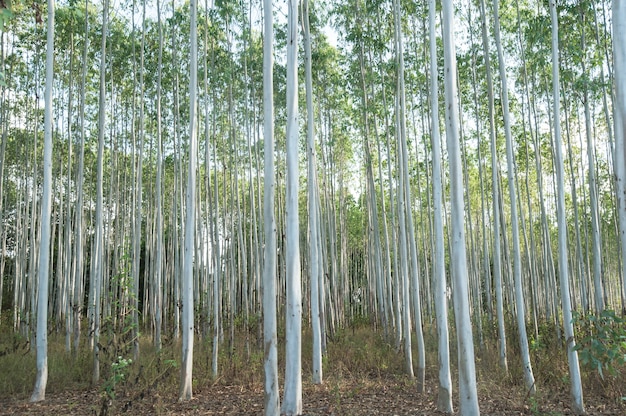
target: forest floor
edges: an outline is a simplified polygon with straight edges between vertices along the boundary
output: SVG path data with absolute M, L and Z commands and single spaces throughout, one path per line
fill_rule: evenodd
M 0 415 L 93 415 L 116 414 L 139 415 L 263 415 L 263 391 L 261 385 L 252 389 L 236 385 L 219 385 L 198 387 L 191 401 L 179 403 L 175 394 L 164 396 L 156 392 L 134 396 L 119 397 L 113 402 L 104 398 L 99 389 L 75 390 L 49 394 L 44 402 L 30 404 L 25 397 L 0 400 Z M 322 385 L 303 384 L 303 415 L 429 415 L 444 414 L 436 411 L 436 383 L 427 381 L 425 394 L 418 394 L 414 385 L 405 379 L 343 380 L 339 383 L 331 378 Z M 482 390 L 479 396 L 479 404 L 482 415 L 574 415 L 569 406 L 569 396 L 567 392 L 544 394 L 535 399 L 523 397 L 518 389 L 511 387 L 488 392 Z M 626 415 L 626 407 L 600 397 L 586 396 L 586 409 L 589 415 Z M 456 411 L 458 406 L 455 399 Z
M 263 415 L 263 378 L 262 353 L 231 354 L 223 348 L 220 354 L 221 375 L 216 380 L 210 377 L 210 343 L 199 343 L 194 362 L 193 399 L 187 402 L 178 402 L 179 369 L 175 361 L 180 348 L 173 342 L 156 356 L 147 343 L 139 363 L 134 363 L 124 370 L 124 375 L 112 386 L 113 374 L 103 372 L 103 381 L 96 387 L 90 387 L 91 361 L 88 351 L 73 358 L 62 351 L 62 347 L 53 347 L 49 357 L 50 375 L 45 402 L 28 403 L 34 380 L 34 353 L 20 351 L 10 354 L 0 354 L 0 415 Z M 371 330 L 349 331 L 329 344 L 324 362 L 325 378 L 322 386 L 310 383 L 310 350 L 303 349 L 303 415 L 437 415 L 437 382 L 436 352 L 427 338 L 426 385 L 423 393 L 418 393 L 415 382 L 402 373 L 404 356 Z M 487 345 L 476 357 L 477 383 L 480 410 L 482 415 L 571 415 L 567 363 L 562 349 L 545 346 L 533 352 L 533 365 L 538 393 L 529 396 L 521 379 L 521 369 L 511 363 L 508 375 L 499 368 L 496 349 Z M 586 411 L 591 415 L 626 415 L 626 403 L 623 399 L 624 373 L 603 379 L 591 372 L 583 372 Z M 458 393 L 456 377 L 453 372 L 454 407 L 458 415 Z M 509 361 L 517 365 L 513 347 Z M 452 344 L 451 358 L 457 357 Z M 244 351 L 243 347 L 233 351 Z

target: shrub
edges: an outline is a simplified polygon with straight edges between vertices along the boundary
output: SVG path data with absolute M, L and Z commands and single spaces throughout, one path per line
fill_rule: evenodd
M 573 318 L 574 323 L 577 327 L 580 335 L 575 348 L 578 352 L 581 364 L 597 371 L 603 380 L 606 372 L 612 376 L 618 376 L 618 369 L 626 363 L 626 320 L 618 316 L 611 310 L 605 310 L 599 315 L 588 314 L 584 316 L 575 312 Z

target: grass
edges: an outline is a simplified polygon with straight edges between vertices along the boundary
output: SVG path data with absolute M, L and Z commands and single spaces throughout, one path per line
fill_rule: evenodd
M 36 358 L 35 351 L 24 337 L 13 333 L 11 328 L 2 328 L 0 336 L 0 398 L 9 397 L 29 397 L 33 390 L 36 373 Z M 48 349 L 48 392 L 53 393 L 70 389 L 81 389 L 88 386 L 91 378 L 91 355 L 84 349 L 75 355 L 64 353 L 64 340 L 52 334 Z
M 52 332 L 49 336 L 49 377 L 47 390 L 49 395 L 70 391 L 98 389 L 106 405 L 121 409 L 144 397 L 150 397 L 156 404 L 177 397 L 179 384 L 180 340 L 165 337 L 161 351 L 157 353 L 149 337 L 141 336 L 139 359 L 114 372 L 113 364 L 119 362 L 119 357 L 132 358 L 129 349 L 117 339 L 102 336 L 101 381 L 97 386 L 91 386 L 92 356 L 84 340 L 80 352 L 66 353 L 64 345 L 64 334 Z M 567 360 L 564 347 L 548 329 L 544 329 L 540 340 L 531 339 L 531 358 L 536 380 L 537 394 L 531 398 L 527 393 L 517 352 L 516 340 L 509 339 L 509 373 L 504 372 L 499 366 L 498 348 L 492 334 L 486 331 L 484 347 L 476 346 L 476 365 L 479 397 L 483 400 L 499 401 L 512 408 L 526 408 L 530 414 L 559 414 L 550 409 L 550 404 L 568 397 L 569 385 Z M 336 399 L 335 407 L 339 409 L 341 398 L 356 395 L 363 389 L 386 385 L 410 385 L 415 382 L 404 375 L 404 357 L 402 352 L 395 350 L 394 342 L 365 324 L 338 331 L 329 342 L 324 361 L 325 390 Z M 237 386 L 250 391 L 261 391 L 263 387 L 263 351 L 258 348 L 259 343 L 254 332 L 249 337 L 239 328 L 232 347 L 227 339 L 220 345 L 219 362 L 219 376 L 214 380 L 211 369 L 212 337 L 206 340 L 196 339 L 194 354 L 194 387 L 222 385 Z M 34 386 L 36 363 L 34 349 L 22 336 L 13 334 L 12 329 L 4 325 L 0 330 L 0 399 L 28 400 Z M 623 391 L 626 380 L 623 367 L 615 376 L 600 378 L 593 370 L 582 368 L 585 397 L 620 403 L 625 395 Z M 424 329 L 426 348 L 426 379 L 432 381 L 431 386 L 436 386 L 438 371 L 435 330 L 427 325 Z M 305 330 L 302 345 L 303 382 L 311 388 L 311 333 Z M 456 344 L 451 337 L 451 359 L 454 389 L 456 390 Z M 279 362 L 280 386 L 284 373 L 284 343 L 279 342 Z

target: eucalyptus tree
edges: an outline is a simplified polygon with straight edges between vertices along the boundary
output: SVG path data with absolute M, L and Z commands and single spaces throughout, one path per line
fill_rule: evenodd
M 53 216 L 59 218 L 58 224 L 54 227 L 56 238 L 51 239 L 51 247 L 56 248 L 56 259 L 52 261 L 57 264 L 54 276 L 65 276 L 65 278 L 54 278 L 54 285 L 50 293 L 52 297 L 50 303 L 54 304 L 54 310 L 50 312 L 59 326 L 64 321 L 65 329 L 65 348 L 67 352 L 71 352 L 72 320 L 72 297 L 74 281 L 72 271 L 72 203 L 71 199 L 74 150 L 73 130 L 74 104 L 74 87 L 75 39 L 76 29 L 75 25 L 77 10 L 61 7 L 55 13 L 56 24 L 66 28 L 55 41 L 63 49 L 67 49 L 67 59 L 60 59 L 62 65 L 66 67 L 68 72 L 60 71 L 60 86 L 58 90 L 65 92 L 64 103 L 59 106 L 65 109 L 68 122 L 59 130 L 64 130 L 67 138 L 67 164 L 58 167 L 60 177 L 65 169 L 65 188 L 61 194 L 57 203 L 58 211 L 53 211 Z M 59 165 L 63 164 L 64 158 L 58 158 Z
M 96 203 L 95 236 L 92 264 L 94 268 L 92 272 L 91 281 L 93 297 L 92 305 L 93 309 L 92 325 L 93 337 L 93 349 L 94 355 L 92 380 L 95 385 L 100 379 L 100 347 L 99 343 L 101 315 L 101 296 L 104 261 L 104 221 L 103 214 L 104 204 L 103 200 L 104 150 L 106 123 L 106 53 L 109 5 L 109 1 L 105 0 L 103 5 L 102 36 L 100 65 L 98 129 L 97 169 L 96 190 Z
M 557 5 L 555 0 L 551 0 L 549 4 L 552 28 L 552 82 L 553 86 L 554 142 L 555 165 L 557 176 L 557 213 L 559 249 L 558 256 L 559 272 L 564 329 L 567 348 L 570 382 L 570 389 L 573 409 L 576 414 L 585 414 L 580 371 L 572 320 L 572 312 L 570 296 L 568 255 L 567 242 L 567 225 L 565 209 L 564 168 L 561 139 L 560 122 L 560 97 L 559 74 L 559 39 Z
M 494 246 L 493 263 L 493 269 L 494 283 L 496 294 L 496 312 L 498 331 L 500 364 L 505 371 L 508 371 L 507 357 L 507 352 L 502 286 L 502 253 L 501 232 L 500 201 L 500 191 L 499 168 L 496 138 L 494 93 L 493 82 L 491 70 L 489 41 L 487 28 L 485 6 L 484 0 L 480 0 L 479 4 L 480 8 L 486 80 L 488 99 L 488 111 L 489 133 L 491 152 L 492 188 L 492 204 L 493 214 L 492 221 Z
M 2 240 L 3 250 L 6 249 L 6 229 L 5 222 L 6 218 L 3 209 L 5 197 L 4 191 L 5 169 L 7 161 L 6 156 L 6 151 L 8 139 L 9 124 L 8 120 L 10 112 L 9 111 L 10 101 L 8 95 L 9 89 L 9 85 L 5 80 L 5 85 L 2 86 L 0 93 L 0 115 L 1 119 L 0 134 L 0 239 Z M 7 43 L 7 31 L 3 28 L 8 22 L 10 16 L 3 16 L 0 20 L 0 24 L 4 25 L 0 31 L 0 79 L 6 80 L 7 61 L 6 58 L 8 53 L 9 47 Z M 0 259 L 0 317 L 1 315 L 3 288 L 5 267 L 6 263 L 5 256 Z
M 55 4 L 54 0 L 48 0 L 47 34 L 46 51 L 46 76 L 44 102 L 44 149 L 43 172 L 43 188 L 41 212 L 41 236 L 39 248 L 37 319 L 36 347 L 37 355 L 37 375 L 33 393 L 30 399 L 31 402 L 41 401 L 45 399 L 46 388 L 48 376 L 48 349 L 47 336 L 48 314 L 48 301 L 50 254 L 50 234 L 52 211 L 52 160 L 53 140 L 52 133 L 53 101 L 52 97 L 54 77 L 54 28 Z
M 399 130 L 398 138 L 399 144 L 398 154 L 399 158 L 400 173 L 399 208 L 405 212 L 399 212 L 400 224 L 401 254 L 404 250 L 407 255 L 406 260 L 410 259 L 411 263 L 408 267 L 404 288 L 406 294 L 404 307 L 408 314 L 411 305 L 408 301 L 409 287 L 412 287 L 412 294 L 414 305 L 416 336 L 418 352 L 418 371 L 417 380 L 418 392 L 422 392 L 424 388 L 425 368 L 425 352 L 421 318 L 421 306 L 418 274 L 419 270 L 415 240 L 415 230 L 413 225 L 412 202 L 408 170 L 408 155 L 406 139 L 406 110 L 404 64 L 404 51 L 401 21 L 401 6 L 399 0 L 394 0 L 394 11 L 396 35 L 396 49 L 398 65 L 398 111 L 397 115 Z M 409 340 L 405 347 L 410 349 L 410 340 L 411 336 L 410 317 L 405 318 L 406 331 L 405 335 Z M 410 252 L 401 247 L 407 242 Z M 409 284 L 408 275 L 409 270 L 411 274 L 411 280 Z M 406 220 L 406 227 L 401 223 Z M 413 375 L 412 368 L 409 374 Z
M 450 200 L 451 208 L 450 257 L 455 260 L 451 264 L 451 273 L 453 281 L 453 298 L 457 336 L 459 372 L 459 382 L 460 412 L 465 415 L 479 415 L 476 382 L 473 340 L 469 306 L 467 258 L 465 242 L 463 184 L 459 137 L 460 121 L 458 103 L 458 92 L 456 76 L 457 71 L 455 38 L 453 29 L 454 23 L 453 4 L 451 0 L 443 0 L 443 26 L 444 68 L 446 123 L 446 133 L 450 174 Z
M 299 0 L 288 0 L 287 35 L 287 105 L 286 112 L 287 116 L 286 149 L 287 166 L 286 199 L 286 222 L 285 226 L 286 242 L 286 342 L 285 346 L 286 352 L 285 387 L 283 406 L 281 413 L 288 415 L 298 415 L 302 412 L 301 338 L 302 334 L 301 327 L 302 305 L 299 236 L 298 182 L 299 182 L 298 154 L 299 140 L 298 95 L 298 26 Z
M 534 96 L 537 81 L 536 77 L 543 74 L 543 68 L 537 68 L 537 61 L 545 63 L 545 58 L 533 59 L 527 57 L 533 49 L 528 39 L 543 38 L 541 30 L 546 26 L 542 22 L 537 25 L 533 23 L 526 28 L 526 43 L 522 36 L 522 14 L 518 6 L 517 11 L 517 21 L 520 52 L 524 100 L 528 108 L 528 125 L 533 144 L 537 192 L 540 211 L 540 220 L 539 225 L 541 234 L 540 238 L 541 246 L 541 273 L 544 277 L 541 282 L 543 287 L 542 294 L 546 318 L 554 318 L 553 307 L 554 302 L 549 302 L 548 298 L 553 296 L 553 283 L 556 279 L 551 238 L 550 233 L 547 208 L 548 198 L 547 193 L 544 189 L 544 164 L 542 154 L 544 153 L 542 147 L 538 106 L 537 100 Z
M 6 237 L 7 229 L 5 224 L 4 204 L 4 184 L 6 160 L 6 149 L 9 124 L 7 120 L 8 110 L 8 92 L 6 86 L 0 91 L 0 115 L 1 119 L 0 132 L 0 236 L 1 252 L 5 252 L 7 245 Z M 2 315 L 2 309 L 4 289 L 4 276 L 6 263 L 6 259 L 3 254 L 0 258 L 0 318 Z M 5 31 L 0 32 L 0 77 L 4 75 L 6 49 L 5 42 Z
M 580 227 L 579 211 L 580 207 L 578 199 L 578 192 L 576 180 L 576 176 L 580 175 L 580 164 L 574 164 L 574 151 L 572 147 L 571 121 L 572 117 L 570 113 L 568 99 L 563 99 L 563 110 L 565 125 L 565 138 L 567 142 L 567 155 L 569 166 L 570 181 L 575 233 L 576 237 L 576 252 L 572 261 L 576 263 L 571 266 L 572 274 L 572 282 L 580 281 L 581 288 L 579 292 L 583 311 L 589 312 L 587 282 L 587 263 L 582 248 L 581 233 L 588 234 L 587 227 Z M 576 293 L 573 293 L 574 298 L 573 305 L 576 309 Z M 584 203 L 587 199 L 583 188 Z M 575 105 L 572 113 L 576 111 Z M 565 82 L 563 87 L 565 90 Z
M 180 239 L 179 235 L 180 225 L 183 216 L 182 211 L 183 206 L 182 189 L 182 164 L 180 155 L 182 148 L 179 143 L 179 133 L 178 129 L 179 123 L 179 71 L 174 71 L 172 84 L 173 89 L 172 93 L 173 97 L 173 121 L 172 126 L 174 154 L 174 170 L 173 175 L 174 189 L 172 199 L 171 226 L 172 232 L 172 242 L 173 272 L 174 276 L 179 276 L 182 270 L 181 261 L 184 255 L 184 248 L 181 249 Z M 174 338 L 178 340 L 180 337 L 180 292 L 181 288 L 180 279 L 172 278 L 172 296 L 171 303 L 173 306 L 173 312 Z M 171 35 L 172 66 L 177 69 L 178 65 L 177 36 L 176 26 L 174 23 L 177 15 L 175 1 L 172 0 Z
M 158 52 L 157 75 L 156 118 L 157 126 L 156 131 L 157 147 L 155 195 L 156 199 L 155 214 L 156 229 L 155 242 L 155 253 L 154 286 L 155 308 L 154 312 L 155 318 L 155 327 L 154 342 L 158 352 L 161 347 L 161 333 L 163 313 L 163 248 L 163 204 L 162 200 L 163 180 L 162 127 L 162 116 L 161 111 L 162 89 L 161 85 L 162 81 L 163 45 L 163 29 L 161 19 L 161 11 L 160 0 L 156 0 L 158 35 Z
M 380 233 L 378 205 L 376 194 L 376 187 L 374 183 L 373 168 L 373 162 L 370 147 L 370 128 L 368 102 L 368 93 L 366 87 L 365 60 L 363 55 L 363 41 L 361 44 L 359 56 L 360 66 L 362 92 L 363 112 L 363 133 L 365 145 L 365 150 L 364 148 L 367 183 L 368 221 L 372 223 L 369 227 L 373 236 L 373 242 L 369 239 L 373 246 L 369 250 L 373 257 L 372 264 L 372 270 L 373 278 L 376 282 L 377 294 L 377 300 L 380 304 L 379 308 L 383 318 L 383 327 L 386 334 L 389 332 L 389 325 L 386 306 L 387 302 L 383 288 L 385 282 L 383 277 L 382 258 L 382 250 L 380 238 Z M 375 126 L 377 120 L 374 119 L 372 124 Z
M 584 6 L 581 1 L 581 48 L 583 56 L 580 62 L 583 76 L 583 96 L 585 127 L 585 131 L 587 150 L 589 201 L 591 218 L 593 275 L 595 307 L 596 313 L 599 314 L 605 309 L 604 298 L 604 288 L 602 282 L 602 242 L 601 237 L 600 210 L 596 173 L 596 147 L 591 118 L 590 102 L 591 98 L 589 93 L 590 75 L 586 66 L 587 54 L 587 46 L 585 34 L 585 29 L 586 15 L 583 8 Z
M 219 342 L 222 335 L 222 320 L 220 315 L 222 294 L 221 288 L 222 284 L 222 261 L 220 236 L 219 225 L 219 217 L 218 215 L 220 207 L 218 187 L 217 160 L 217 140 L 213 147 L 215 165 L 215 178 L 213 183 L 214 191 L 214 202 L 213 206 L 214 212 L 214 220 L 212 224 L 213 231 L 212 235 L 213 239 L 213 250 L 215 254 L 213 263 L 215 268 L 215 274 L 213 282 L 214 334 L 212 356 L 212 371 L 215 377 L 218 371 L 218 358 Z
M 436 10 L 436 0 L 429 0 L 429 37 L 430 71 L 431 123 L 431 130 L 433 205 L 434 258 L 432 263 L 434 283 L 434 298 L 437 327 L 439 373 L 439 381 L 437 406 L 438 410 L 447 413 L 453 413 L 452 394 L 452 383 L 451 379 L 448 324 L 448 309 L 446 293 L 447 284 L 445 265 L 443 218 L 445 214 L 443 208 L 443 189 L 442 180 L 440 123 L 439 116 L 439 79 L 437 65 Z
M 358 44 L 358 57 L 360 88 L 360 96 L 362 119 L 360 126 L 362 133 L 364 144 L 364 161 L 367 187 L 366 187 L 368 219 L 369 227 L 371 235 L 369 251 L 374 258 L 372 268 L 373 279 L 380 282 L 380 234 L 378 222 L 378 205 L 376 199 L 376 192 L 374 184 L 372 168 L 373 164 L 370 146 L 370 125 L 375 124 L 370 122 L 370 109 L 366 67 L 366 53 L 365 46 L 366 40 L 363 33 L 358 33 L 356 41 Z M 363 13 L 357 1 L 356 6 L 354 25 L 357 27 L 365 26 L 366 31 L 371 25 L 366 13 Z
M 265 380 L 264 387 L 264 407 L 266 416 L 275 416 L 280 413 L 278 375 L 276 296 L 276 247 L 275 194 L 274 141 L 273 69 L 274 65 L 273 58 L 274 31 L 273 26 L 273 0 L 264 0 L 263 5 L 264 30 L 263 43 L 263 102 L 264 162 L 264 236 L 263 291 L 262 299 L 263 305 L 264 363 Z
M 255 41 L 261 38 L 252 36 L 252 2 L 245 5 L 241 3 L 241 8 L 243 35 L 243 46 L 241 54 L 243 62 L 244 102 L 243 109 L 245 136 L 245 153 L 247 157 L 247 186 L 242 190 L 240 199 L 247 199 L 248 203 L 239 201 L 240 208 L 238 234 L 239 243 L 244 249 L 241 255 L 242 284 L 246 358 L 250 357 L 251 353 L 250 336 L 251 329 L 250 322 L 250 314 L 255 314 L 259 311 L 256 306 L 256 292 L 260 279 L 260 255 L 258 241 L 257 211 L 254 172 L 255 168 L 259 169 L 258 159 L 253 158 L 252 147 L 253 132 L 255 120 L 254 97 L 257 86 L 254 79 L 254 58 L 260 58 L 257 48 L 255 51 Z M 245 221 L 250 224 L 244 229 Z
M 619 234 L 621 246 L 622 262 L 622 277 L 624 281 L 622 287 L 626 289 L 626 0 L 612 0 L 613 45 L 615 89 L 614 112 L 615 157 L 616 182 L 619 219 Z
M 396 212 L 395 205 L 397 204 L 396 197 L 390 188 L 389 194 L 389 212 L 392 216 L 388 223 L 392 224 L 391 229 L 391 239 L 388 238 L 388 233 L 385 234 L 386 244 L 386 255 L 388 271 L 389 287 L 390 294 L 389 298 L 393 300 L 394 308 L 391 309 L 392 320 L 395 324 L 396 330 L 396 350 L 400 345 L 402 329 L 402 320 L 400 314 L 399 287 L 399 269 L 397 237 L 397 232 L 395 224 L 396 220 Z M 390 124 L 388 112 L 386 111 L 384 117 L 385 143 L 387 163 L 387 179 L 390 187 L 393 182 L 392 169 L 392 162 L 390 140 Z M 383 74 L 383 82 L 381 83 L 383 108 L 387 108 L 387 97 L 384 74 L 382 68 L 385 63 L 381 63 L 381 74 Z M 379 167 L 379 175 L 381 194 L 384 194 L 383 187 L 383 178 Z M 391 249 L 393 249 L 393 265 L 390 264 Z M 377 142 L 378 146 L 379 159 L 381 159 L 380 154 L 380 138 Z M 383 224 L 385 229 L 387 229 L 386 218 Z M 391 274 L 395 277 L 394 282 L 391 281 Z
M 334 306 L 328 302 L 331 282 L 325 277 L 330 275 L 332 269 L 333 257 L 332 247 L 335 236 L 331 231 L 334 222 L 333 215 L 334 203 L 330 202 L 330 194 L 334 193 L 334 182 L 345 173 L 337 169 L 332 169 L 330 160 L 335 153 L 343 153 L 337 149 L 347 144 L 346 126 L 350 123 L 347 119 L 349 97 L 346 93 L 342 68 L 338 65 L 339 53 L 324 36 L 316 36 L 312 46 L 312 68 L 314 95 L 317 99 L 319 122 L 319 142 L 318 153 L 320 165 L 320 178 L 318 188 L 319 232 L 322 243 L 320 249 L 320 257 L 322 264 L 319 287 L 320 303 L 320 323 L 322 350 L 326 351 L 326 337 L 327 325 L 333 325 L 332 309 Z M 312 13 L 309 17 L 318 15 L 318 13 Z
M 75 233 L 74 241 L 73 286 L 73 291 L 71 305 L 72 306 L 73 336 L 74 352 L 78 351 L 79 345 L 82 317 L 84 285 L 84 221 L 83 217 L 84 205 L 84 185 L 85 177 L 84 173 L 85 161 L 85 140 L 86 132 L 85 119 L 87 72 L 87 68 L 88 62 L 87 57 L 89 46 L 89 29 L 88 8 L 88 0 L 85 0 L 85 25 L 83 43 L 81 71 L 81 88 L 79 108 L 80 145 L 78 159 L 78 168 L 76 172 L 76 188 L 77 195 L 75 209 L 74 227 Z
M 142 31 L 140 44 L 139 63 L 139 99 L 138 142 L 134 142 L 134 152 L 137 158 L 134 164 L 134 185 L 135 189 L 134 196 L 133 236 L 132 241 L 133 258 L 132 263 L 133 293 L 133 307 L 132 316 L 134 331 L 134 339 L 133 352 L 136 360 L 139 354 L 139 299 L 141 250 L 142 230 L 143 190 L 143 154 L 145 129 L 144 116 L 144 84 L 145 86 L 144 75 L 145 37 L 146 29 L 146 9 L 145 0 L 142 3 Z M 136 67 L 132 75 L 136 79 Z M 133 66 L 135 67 L 136 64 L 133 53 Z M 133 117 L 135 112 L 133 101 Z M 133 16 L 135 7 L 133 1 Z
M 206 185 L 205 200 L 208 222 L 207 227 L 212 245 L 212 263 L 208 263 L 213 265 L 213 309 L 212 313 L 213 327 L 212 366 L 212 377 L 217 379 L 221 323 L 221 294 L 220 290 L 221 270 L 220 238 L 218 228 L 219 198 L 217 172 L 214 176 L 213 184 L 211 183 L 211 176 L 207 171 L 206 176 Z M 209 5 L 205 0 L 204 33 L 204 88 L 205 100 L 215 100 L 215 87 L 209 96 L 209 67 L 215 69 L 215 51 L 212 47 L 209 60 Z M 209 104 L 208 101 L 205 105 L 205 168 L 208 172 L 209 162 L 211 158 L 211 149 L 216 153 L 217 141 L 215 140 L 212 147 L 210 142 L 211 132 L 215 130 L 216 111 L 214 111 L 211 118 L 209 114 Z M 215 156 L 215 165 L 217 170 L 217 156 Z M 213 218 L 210 217 L 213 211 Z M 211 189 L 212 184 L 215 189 Z M 207 292 L 207 297 L 211 296 Z
M 324 283 L 321 278 L 323 270 L 323 264 L 320 257 L 321 241 L 319 233 L 319 211 L 316 156 L 315 147 L 315 125 L 313 97 L 312 61 L 310 24 L 309 17 L 309 0 L 303 0 L 302 7 L 303 42 L 305 53 L 304 61 L 305 69 L 305 75 L 307 118 L 307 157 L 308 165 L 307 189 L 309 216 L 309 233 L 310 237 L 309 246 L 309 266 L 311 321 L 313 337 L 313 350 L 312 359 L 313 383 L 318 384 L 322 383 L 323 378 L 322 367 L 322 338 L 320 316 L 320 283 Z
M 0 128 L 0 245 L 1 243 L 0 251 L 5 254 L 7 246 L 7 228 L 5 224 L 6 218 L 4 211 L 4 184 L 6 160 L 6 150 L 8 138 L 9 124 L 7 120 L 9 103 L 7 87 L 6 85 L 0 90 L 0 115 L 1 119 Z M 2 30 L 0 33 L 0 79 L 4 79 L 5 74 L 6 56 L 6 31 Z M 2 316 L 2 301 L 4 293 L 4 275 L 6 263 L 6 256 L 3 254 L 0 258 L 0 319 Z
M 196 234 L 196 178 L 197 156 L 197 122 L 196 118 L 197 100 L 198 37 L 197 32 L 197 0 L 190 0 L 190 62 L 189 69 L 190 73 L 189 84 L 189 124 L 188 173 L 185 205 L 186 209 L 184 243 L 184 255 L 181 298 L 182 304 L 182 350 L 181 383 L 179 397 L 180 402 L 192 399 L 192 380 L 194 333 L 194 261 Z
M 507 172 L 509 191 L 511 224 L 513 251 L 513 269 L 515 292 L 515 307 L 519 337 L 520 349 L 526 387 L 532 394 L 536 389 L 530 357 L 526 327 L 526 317 L 522 281 L 522 264 L 519 232 L 520 228 L 519 223 L 517 196 L 517 192 L 515 184 L 515 170 L 509 106 L 509 99 L 506 69 L 500 31 L 499 0 L 493 0 L 494 24 L 494 34 L 498 58 L 501 87 L 501 98 L 506 146 Z
M 35 192 L 30 197 L 28 190 L 24 198 L 31 197 L 30 203 L 25 205 L 30 205 L 30 217 L 26 216 L 28 232 L 23 234 L 25 239 L 23 247 L 30 253 L 28 260 L 28 265 L 24 264 L 24 271 L 28 270 L 24 277 L 24 288 L 29 291 L 24 294 L 24 306 L 22 310 L 25 315 L 24 335 L 31 341 L 34 336 L 34 329 L 32 322 L 36 315 L 36 283 L 36 269 L 38 262 L 38 253 L 36 249 L 38 245 L 40 237 L 38 230 L 38 224 L 41 219 L 35 213 L 39 210 L 38 205 L 38 199 Z M 28 156 L 32 160 L 30 164 L 30 172 L 33 189 L 38 186 L 38 175 L 39 169 L 38 156 L 38 149 L 39 123 L 33 119 L 34 124 L 33 129 L 34 141 L 31 154 Z M 38 41 L 35 55 L 33 58 L 35 65 L 39 65 L 39 43 Z M 34 109 L 35 113 L 39 112 L 39 101 L 37 100 L 34 105 Z M 39 71 L 35 71 L 35 83 L 39 84 Z M 39 86 L 35 85 L 35 92 L 37 95 Z

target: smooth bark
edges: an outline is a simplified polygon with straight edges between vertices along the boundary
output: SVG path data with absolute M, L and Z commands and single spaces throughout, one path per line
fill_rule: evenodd
M 559 63 L 558 20 L 556 0 L 550 0 L 550 11 L 552 27 L 552 72 L 554 127 L 554 141 L 555 165 L 557 176 L 557 213 L 559 250 L 558 255 L 559 274 L 564 328 L 569 368 L 570 384 L 570 391 L 573 409 L 576 414 L 585 414 L 579 364 L 572 320 L 572 313 L 570 297 L 569 272 L 567 241 L 567 223 L 565 210 L 564 167 L 562 151 L 560 124 L 560 100 L 559 77 Z
M 453 29 L 454 25 L 453 4 L 451 0 L 443 0 L 444 79 L 445 85 L 446 120 L 446 130 L 450 175 L 451 231 L 450 240 L 451 252 L 451 273 L 453 281 L 453 298 L 457 336 L 459 375 L 459 384 L 460 410 L 463 415 L 479 415 L 479 411 L 477 394 L 473 339 L 469 305 L 467 260 L 464 221 L 464 207 L 463 186 L 459 131 L 460 127 L 460 121 L 458 105 L 458 92 L 456 76 L 457 71 L 455 39 Z
M 311 38 L 309 16 L 309 0 L 303 0 L 302 12 L 303 26 L 303 42 L 305 53 L 304 61 L 305 65 L 306 102 L 307 112 L 307 149 L 308 171 L 308 188 L 309 232 L 310 238 L 309 247 L 310 251 L 309 258 L 309 265 L 311 320 L 313 340 L 312 369 L 312 379 L 314 384 L 321 384 L 323 379 L 321 329 L 319 299 L 320 301 L 319 288 L 320 278 L 323 266 L 320 256 L 321 241 L 319 237 L 319 225 L 316 162 L 315 124 L 313 98 Z
M 522 266 L 519 231 L 519 221 L 517 195 L 515 184 L 515 170 L 513 142 L 511 132 L 507 78 L 503 49 L 501 43 L 499 13 L 499 0 L 493 0 L 494 24 L 494 34 L 498 57 L 501 86 L 501 98 L 506 146 L 507 174 L 510 204 L 513 257 L 513 277 L 515 289 L 515 308 L 517 320 L 521 357 L 526 387 L 532 395 L 536 391 L 534 375 L 532 369 L 528 344 L 528 338 L 526 328 L 526 318 L 522 279 Z
M 197 157 L 197 121 L 196 117 L 197 107 L 197 67 L 198 63 L 197 10 L 197 0 L 190 0 L 190 40 L 191 44 L 190 63 L 189 100 L 190 98 L 188 171 L 186 195 L 186 209 L 184 243 L 184 252 L 181 299 L 182 303 L 182 350 L 181 383 L 179 397 L 179 401 L 186 401 L 192 399 L 192 379 L 194 336 L 194 261 L 196 234 L 196 179 Z
M 612 4 L 613 22 L 613 44 L 615 89 L 614 114 L 615 156 L 616 182 L 619 218 L 619 235 L 621 244 L 622 264 L 623 291 L 626 290 L 626 0 L 613 0 Z
M 437 65 L 436 24 L 436 0 L 429 0 L 429 33 L 430 71 L 431 125 L 433 207 L 434 256 L 433 261 L 434 297 L 437 326 L 439 373 L 439 380 L 437 406 L 438 410 L 447 413 L 453 413 L 451 372 L 450 367 L 449 336 L 448 329 L 448 307 L 446 294 L 447 282 L 445 263 L 443 217 L 444 219 L 443 198 L 442 164 L 439 112 L 439 81 Z
M 263 99 L 264 171 L 264 233 L 265 239 L 263 273 L 263 291 L 262 295 L 263 309 L 264 365 L 265 378 L 264 389 L 264 404 L 266 416 L 277 416 L 280 412 L 280 404 L 278 378 L 277 340 L 276 291 L 276 256 L 277 236 L 274 205 L 275 201 L 274 139 L 273 70 L 273 45 L 274 41 L 273 16 L 273 0 L 264 0 L 263 5 L 264 28 L 263 49 Z
M 298 158 L 299 136 L 298 109 L 298 30 L 299 0 L 288 0 L 287 55 L 287 144 L 286 154 L 287 162 L 286 199 L 286 300 L 286 360 L 284 401 L 282 406 L 282 413 L 288 415 L 298 415 L 302 413 L 301 337 L 302 298 L 301 287 L 299 236 L 299 211 L 298 207 L 299 177 Z
M 52 149 L 53 145 L 52 130 L 53 104 L 52 91 L 54 76 L 54 28 L 55 6 L 54 0 L 48 0 L 47 34 L 46 53 L 46 77 L 44 101 L 44 149 L 43 172 L 43 187 L 41 213 L 41 238 L 39 248 L 37 319 L 36 342 L 36 358 L 37 374 L 34 389 L 30 399 L 31 402 L 37 402 L 45 399 L 48 376 L 48 345 L 47 341 L 48 307 L 48 298 L 49 278 L 52 205 Z

